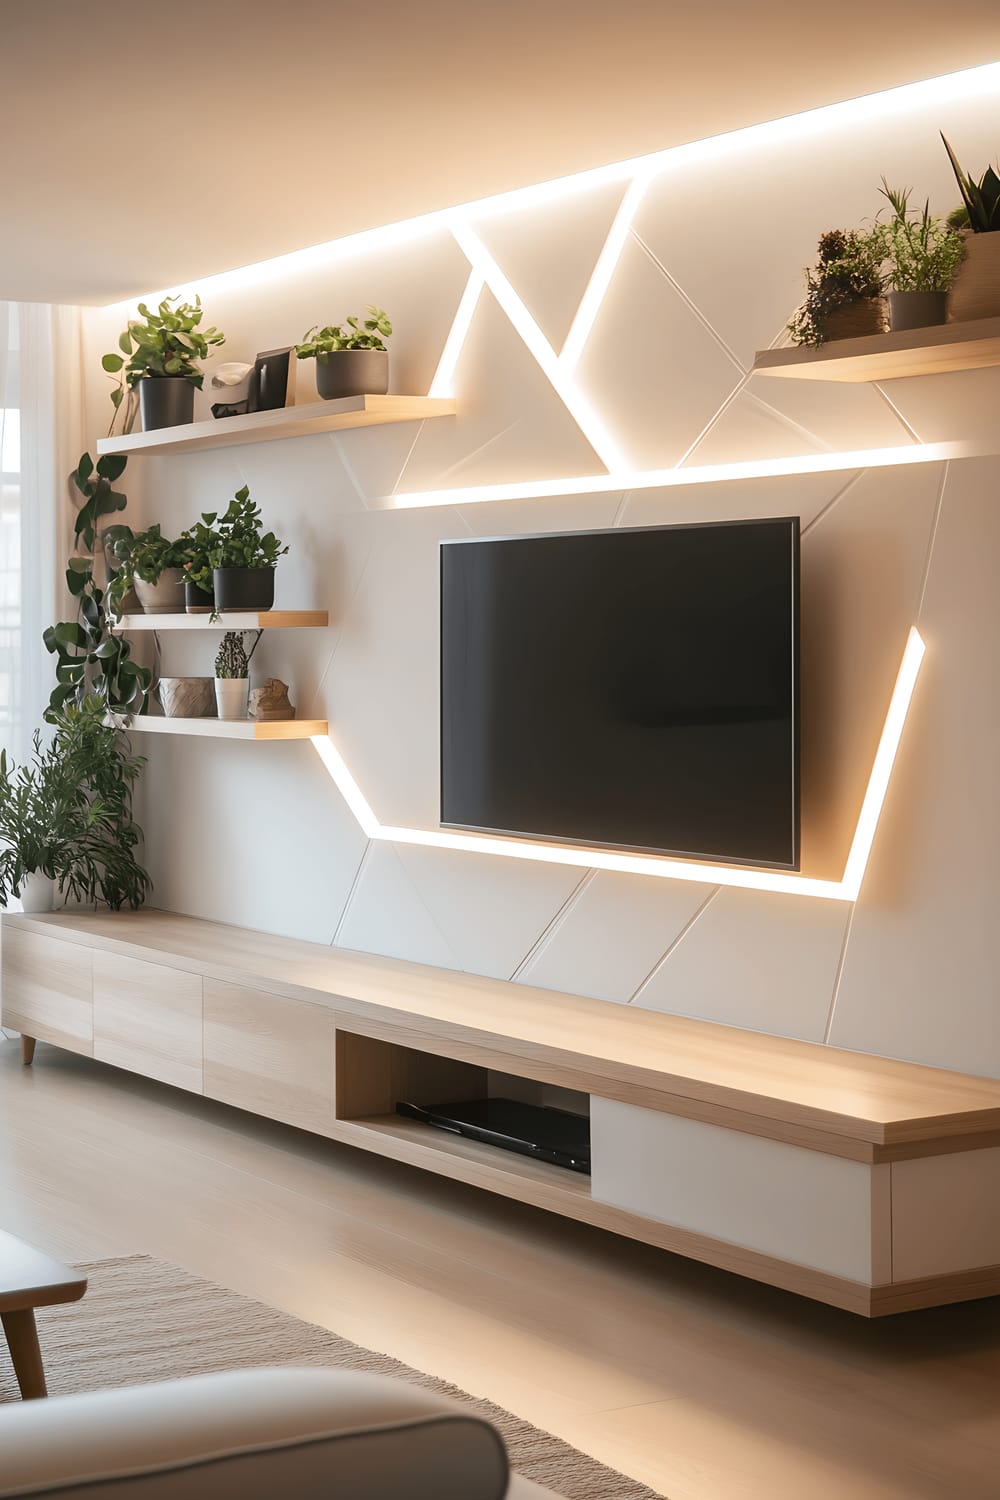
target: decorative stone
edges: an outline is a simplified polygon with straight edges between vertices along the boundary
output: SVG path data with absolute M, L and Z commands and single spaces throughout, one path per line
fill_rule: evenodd
M 249 696 L 249 718 L 263 722 L 293 719 L 295 715 L 295 707 L 290 703 L 288 685 L 279 679 L 268 678 L 263 685 L 252 689 Z
M 168 717 L 189 718 L 214 717 L 216 710 L 213 677 L 208 677 L 160 678 L 157 690 L 164 715 Z

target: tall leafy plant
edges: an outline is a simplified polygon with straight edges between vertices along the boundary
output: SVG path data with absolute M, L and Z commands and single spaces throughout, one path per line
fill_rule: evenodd
M 50 744 L 43 745 L 41 734 L 36 732 L 29 761 L 19 766 L 10 763 L 5 752 L 0 752 L 0 906 L 20 894 L 26 875 L 37 872 L 55 880 L 64 898 L 84 903 L 103 903 L 116 910 L 126 905 L 139 908 L 152 883 L 134 853 L 143 835 L 133 819 L 133 790 L 144 761 L 131 753 L 124 735 L 105 720 L 105 702 L 91 695 L 78 706 L 70 706 L 51 716 L 55 732 Z
M 196 296 L 193 303 L 182 302 L 176 297 L 163 298 L 155 313 L 144 302 L 138 305 L 139 318 L 129 320 L 119 339 L 119 351 L 103 355 L 102 365 L 106 373 L 118 379 L 110 395 L 114 409 L 109 434 L 112 430 L 124 402 L 123 432 L 131 432 L 137 410 L 136 387 L 140 379 L 182 377 L 201 390 L 204 376 L 199 363 L 207 357 L 210 347 L 224 344 L 226 336 L 214 327 L 201 330 L 203 314 L 200 297 Z
M 249 487 L 245 485 L 236 492 L 224 514 L 203 513 L 200 522 L 182 535 L 179 546 L 187 545 L 189 549 L 187 579 L 208 593 L 212 591 L 214 570 L 220 568 L 274 569 L 281 556 L 290 550 L 272 531 L 263 532 L 260 507 L 251 499 Z
M 880 191 L 893 210 L 893 216 L 886 225 L 887 284 L 895 291 L 944 292 L 951 288 L 964 254 L 963 238 L 942 218 L 931 214 L 927 200 L 921 209 L 912 210 L 909 206 L 910 189 L 892 189 L 884 177 Z
M 65 576 L 66 585 L 77 606 L 77 618 L 52 624 L 42 635 L 47 650 L 56 657 L 56 681 L 46 715 L 51 723 L 67 706 L 80 706 L 92 694 L 109 710 L 124 714 L 141 713 L 152 677 L 149 670 L 132 660 L 130 643 L 122 636 L 113 634 L 107 594 L 95 575 L 95 549 L 100 519 L 125 509 L 126 496 L 113 488 L 126 466 L 126 457 L 108 454 L 96 462 L 85 452 L 71 478 L 83 501 L 75 520 L 76 553 L 68 560 Z

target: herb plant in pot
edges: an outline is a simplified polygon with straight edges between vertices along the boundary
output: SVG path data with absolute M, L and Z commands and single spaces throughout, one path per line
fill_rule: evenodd
M 311 329 L 295 349 L 299 360 L 313 358 L 317 360 L 316 380 L 318 394 L 325 400 L 371 394 L 385 394 L 388 389 L 388 353 L 384 339 L 392 334 L 392 325 L 384 310 L 369 305 L 365 321 L 354 315 L 346 319 L 346 328 L 340 325 Z
M 964 171 L 947 139 L 941 135 L 962 196 L 962 206 L 949 216 L 949 223 L 960 231 L 965 253 L 949 296 L 948 321 L 964 321 L 1000 315 L 1000 171 L 989 166 L 978 181 Z
M 947 315 L 947 295 L 962 261 L 964 250 L 961 235 L 942 218 L 930 214 L 928 201 L 920 211 L 909 209 L 909 190 L 892 189 L 883 177 L 881 192 L 892 208 L 893 216 L 886 225 L 887 237 L 886 245 L 889 321 L 892 332 L 943 324 Z
M 231 721 L 248 719 L 249 658 L 246 652 L 242 634 L 237 632 L 227 632 L 223 637 L 215 662 L 215 685 L 218 719 Z
M 133 533 L 129 527 L 122 525 L 109 528 L 105 534 L 105 543 L 120 566 L 108 588 L 109 605 L 116 614 L 122 613 L 127 592 L 133 585 L 144 613 L 151 614 L 183 613 L 185 608 L 184 571 L 187 555 L 185 540 L 172 541 L 163 536 L 158 523 L 139 533 Z
M 206 532 L 214 528 L 215 543 L 203 536 L 205 564 L 188 569 L 188 581 L 204 590 L 208 583 L 208 564 L 211 564 L 211 583 L 216 611 L 265 611 L 273 608 L 275 570 L 279 558 L 289 550 L 272 532 L 262 532 L 260 508 L 251 500 L 249 486 L 243 486 L 235 495 L 224 514 L 218 518 L 208 512 L 202 517 Z
M 202 388 L 204 376 L 199 363 L 207 357 L 210 346 L 224 344 L 224 335 L 215 328 L 199 329 L 203 315 L 200 298 L 196 296 L 193 304 L 180 302 L 178 298 L 165 297 L 154 314 L 145 303 L 138 304 L 139 319 L 130 319 L 119 339 L 119 353 L 105 354 L 101 363 L 108 374 L 121 376 L 117 389 L 111 393 L 116 415 L 128 392 L 124 421 L 124 432 L 130 432 L 135 415 L 134 398 L 137 389 L 143 432 L 192 422 L 194 390 Z
M 887 236 L 886 226 L 877 223 L 867 230 L 829 230 L 820 237 L 818 263 L 806 272 L 807 290 L 806 298 L 787 327 L 795 344 L 818 346 L 826 341 L 882 333 L 886 327 L 883 263 L 885 259 Z

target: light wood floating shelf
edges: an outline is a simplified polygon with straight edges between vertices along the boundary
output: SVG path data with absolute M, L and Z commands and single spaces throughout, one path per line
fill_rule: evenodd
M 861 383 L 1000 366 L 1000 317 L 835 341 L 816 349 L 794 347 L 758 352 L 752 373 L 773 377 Z
M 222 720 L 210 718 L 187 718 L 145 715 L 132 718 L 126 727 L 128 732 L 186 735 L 257 741 L 299 740 L 328 734 L 328 721 L 310 720 L 287 720 L 266 722 L 245 720 Z
M 229 631 L 326 627 L 329 622 L 328 611 L 221 611 L 214 620 L 207 614 L 135 614 L 123 616 L 112 628 L 114 633 L 169 631 Z
M 395 423 L 427 420 L 456 414 L 457 404 L 454 399 L 389 394 L 353 397 L 194 423 L 124 436 L 99 439 L 97 445 L 98 455 L 189 452 Z

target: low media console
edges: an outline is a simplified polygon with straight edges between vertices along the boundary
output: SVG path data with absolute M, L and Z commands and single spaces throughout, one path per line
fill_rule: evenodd
M 870 1317 L 1000 1293 L 1000 1082 L 238 929 L 163 912 L 5 915 L 2 930 L 2 1022 L 22 1033 L 25 1062 L 38 1039 L 366 1150 L 370 1150 Z M 399 1099 L 426 1106 L 542 1087 L 591 1115 L 591 1176 L 501 1150 L 395 1114 Z

